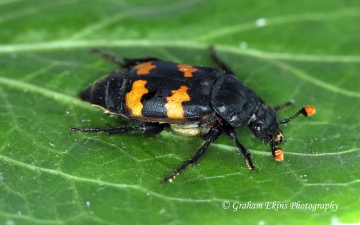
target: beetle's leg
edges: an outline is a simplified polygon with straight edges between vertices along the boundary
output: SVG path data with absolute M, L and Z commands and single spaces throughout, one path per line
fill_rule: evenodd
M 213 46 L 211 45 L 209 48 L 212 60 L 227 74 L 230 74 L 235 76 L 235 74 L 231 68 L 218 57 Z
M 93 49 L 93 53 L 94 52 L 98 54 L 102 57 L 108 61 L 118 65 L 120 68 L 129 69 L 138 64 L 151 61 L 158 61 L 159 59 L 154 57 L 142 58 L 131 59 L 127 58 L 122 58 L 122 60 L 121 60 L 115 56 L 101 51 L 98 49 Z
M 70 133 L 76 131 L 84 133 L 90 133 L 94 132 L 105 133 L 109 135 L 115 134 L 119 134 L 128 133 L 134 131 L 140 131 L 144 134 L 153 134 L 160 133 L 164 128 L 167 124 L 151 123 L 145 123 L 143 124 L 138 126 L 118 127 L 98 128 L 70 128 Z
M 275 110 L 278 111 L 284 108 L 285 107 L 293 104 L 293 101 L 289 101 L 281 105 L 279 105 L 274 107 Z
M 203 155 L 210 144 L 213 141 L 221 134 L 221 127 L 217 126 L 215 127 L 213 127 L 206 136 L 205 139 L 205 141 L 197 151 L 193 157 L 185 161 L 169 176 L 162 180 L 163 183 L 169 182 L 172 182 L 176 177 L 190 165 L 195 165 L 198 161 Z
M 113 63 L 117 65 L 121 68 L 124 68 L 125 64 L 119 59 L 115 56 L 101 51 L 98 49 L 92 49 L 92 52 L 99 54 L 99 55 L 108 61 Z
M 236 136 L 236 133 L 234 129 L 230 129 L 226 131 L 226 132 L 230 139 L 231 138 L 232 138 L 234 142 L 245 159 L 246 161 L 247 166 L 252 170 L 256 170 L 255 169 L 253 162 L 253 158 L 251 154 L 238 140 Z

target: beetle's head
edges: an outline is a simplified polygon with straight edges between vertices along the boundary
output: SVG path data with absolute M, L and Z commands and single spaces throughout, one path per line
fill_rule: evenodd
M 316 113 L 314 106 L 306 106 L 301 109 L 293 116 L 287 119 L 280 121 L 277 120 L 276 115 L 277 115 L 276 110 L 283 107 L 278 107 L 274 108 L 266 105 L 265 104 L 261 104 L 256 111 L 253 116 L 251 121 L 248 126 L 256 137 L 269 144 L 271 148 L 273 156 L 274 156 L 275 160 L 279 161 L 283 161 L 283 153 L 282 149 L 277 146 L 286 139 L 278 125 L 282 124 L 289 122 L 297 117 L 301 114 L 305 116 L 310 116 Z

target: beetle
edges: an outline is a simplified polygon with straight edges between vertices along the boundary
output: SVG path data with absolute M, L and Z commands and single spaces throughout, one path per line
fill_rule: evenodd
M 277 121 L 277 111 L 290 104 L 288 103 L 274 107 L 269 106 L 245 84 L 236 77 L 232 69 L 217 56 L 213 47 L 210 47 L 210 55 L 219 68 L 196 66 L 165 61 L 155 58 L 119 59 L 112 55 L 97 50 L 93 50 L 107 60 L 118 65 L 121 69 L 113 72 L 109 75 L 96 81 L 89 87 L 78 94 L 79 98 L 103 109 L 108 113 L 115 114 L 125 119 L 142 121 L 142 125 L 100 128 L 70 128 L 70 132 L 76 131 L 85 133 L 96 132 L 111 134 L 122 134 L 137 131 L 147 134 L 155 134 L 161 132 L 165 127 L 170 126 L 173 132 L 186 136 L 200 136 L 204 141 L 192 157 L 185 161 L 161 182 L 171 182 L 190 165 L 195 165 L 204 154 L 211 143 L 223 133 L 231 138 L 243 156 L 249 169 L 255 170 L 251 153 L 238 141 L 235 129 L 239 127 L 247 126 L 252 132 L 254 136 L 269 145 L 273 156 L 276 161 L 283 161 L 283 150 L 277 146 L 286 139 L 278 125 L 287 123 L 300 115 L 309 116 L 315 114 L 314 106 L 304 106 L 291 117 L 281 121 Z

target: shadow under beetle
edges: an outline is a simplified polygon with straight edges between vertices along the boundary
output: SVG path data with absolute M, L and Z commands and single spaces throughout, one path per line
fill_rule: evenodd
M 285 140 L 279 124 L 284 124 L 294 119 L 300 115 L 309 116 L 315 114 L 315 108 L 311 106 L 306 106 L 300 109 L 294 116 L 281 121 L 277 121 L 277 111 L 290 103 L 274 107 L 269 106 L 241 81 L 236 78 L 232 69 L 219 59 L 215 53 L 214 49 L 210 47 L 211 57 L 220 68 L 195 66 L 164 61 L 157 58 L 144 58 L 134 59 L 122 58 L 122 60 L 98 50 L 93 50 L 104 58 L 118 65 L 121 69 L 112 73 L 108 76 L 100 79 L 79 94 L 79 98 L 103 109 L 107 112 L 131 120 L 144 121 L 142 125 L 137 126 L 98 128 L 70 128 L 70 132 L 76 131 L 88 133 L 93 132 L 106 133 L 110 135 L 128 133 L 134 131 L 140 131 L 145 134 L 153 134 L 161 132 L 165 127 L 170 125 L 171 129 L 176 133 L 187 136 L 199 136 L 205 141 L 192 157 L 181 164 L 172 174 L 165 178 L 162 182 L 171 182 L 184 170 L 190 165 L 195 165 L 204 154 L 209 145 L 223 132 L 232 139 L 245 159 L 248 167 L 255 171 L 252 154 L 239 142 L 236 136 L 235 128 L 245 126 L 249 127 L 254 136 L 269 144 L 274 160 L 283 161 L 283 150 L 277 146 Z

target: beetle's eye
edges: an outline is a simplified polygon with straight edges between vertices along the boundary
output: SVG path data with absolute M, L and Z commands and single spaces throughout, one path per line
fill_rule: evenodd
M 262 139 L 266 137 L 267 133 L 265 130 L 265 129 L 262 128 L 261 124 L 258 124 L 253 127 L 255 129 L 252 129 L 253 133 L 255 136 L 256 137 Z

